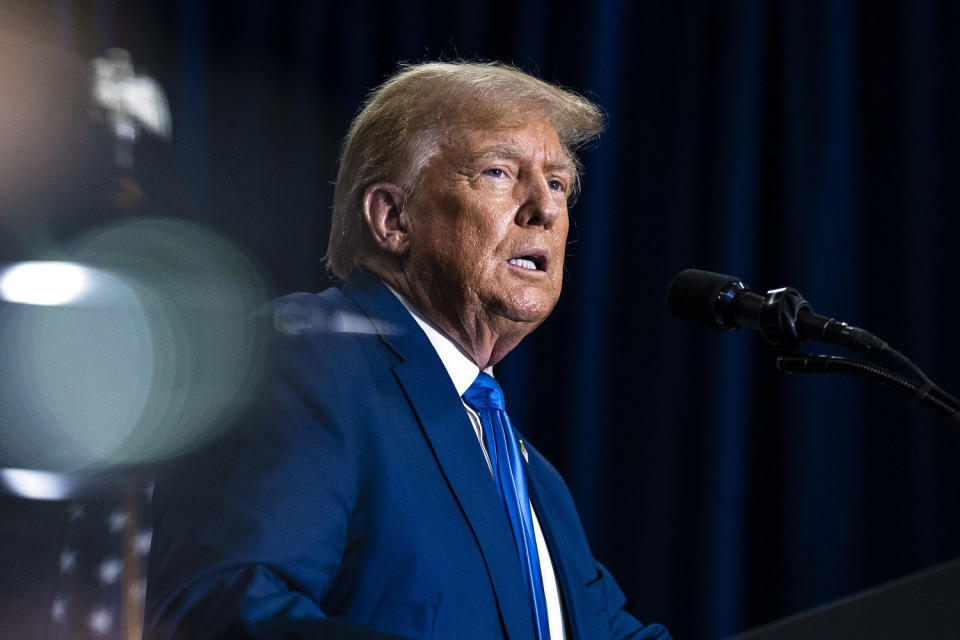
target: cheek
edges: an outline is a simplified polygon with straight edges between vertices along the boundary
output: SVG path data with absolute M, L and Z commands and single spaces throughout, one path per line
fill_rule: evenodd
M 564 219 L 561 226 L 557 228 L 555 236 L 555 249 L 556 265 L 562 270 L 564 262 L 568 231 L 568 221 Z
M 509 237 L 510 228 L 512 223 L 512 216 L 508 214 L 499 214 L 489 211 L 479 211 L 465 220 L 467 228 L 461 236 L 464 241 L 460 249 L 464 256 L 469 256 L 476 261 L 481 261 L 490 266 L 498 261 L 493 258 L 500 258 L 504 252 L 504 246 Z
M 472 289 L 482 282 L 493 277 L 494 272 L 490 258 L 491 252 L 490 248 L 485 242 L 486 236 L 478 228 L 471 226 L 461 226 L 455 229 L 451 229 L 449 234 L 438 239 L 443 245 L 444 262 L 442 266 L 450 278 L 457 281 L 458 286 L 465 287 Z

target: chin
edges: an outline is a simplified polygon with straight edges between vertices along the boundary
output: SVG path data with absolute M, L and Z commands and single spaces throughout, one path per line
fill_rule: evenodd
M 500 310 L 500 315 L 505 318 L 514 322 L 533 325 L 529 329 L 531 330 L 544 321 L 550 315 L 559 297 L 538 292 L 537 294 L 527 294 L 516 296 L 511 296 L 501 301 Z

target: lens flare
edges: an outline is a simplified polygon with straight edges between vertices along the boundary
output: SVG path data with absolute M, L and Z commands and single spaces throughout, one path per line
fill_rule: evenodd
M 268 346 L 247 316 L 266 299 L 266 288 L 255 266 L 228 240 L 197 225 L 169 219 L 139 219 L 100 230 L 82 239 L 69 251 L 70 263 L 20 263 L 3 271 L 0 307 L 0 351 L 5 365 L 0 369 L 0 450 L 3 466 L 68 472 L 153 462 L 200 444 L 227 426 L 253 395 Z

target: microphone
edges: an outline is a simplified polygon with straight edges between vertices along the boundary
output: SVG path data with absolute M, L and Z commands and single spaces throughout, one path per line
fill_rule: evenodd
M 765 296 L 753 293 L 736 277 L 690 268 L 677 274 L 670 283 L 667 294 L 667 308 L 677 318 L 723 330 L 734 330 L 742 327 L 759 330 L 766 341 L 783 352 L 777 359 L 778 369 L 788 373 L 852 373 L 870 377 L 908 394 L 950 419 L 956 426 L 960 426 L 960 401 L 938 386 L 908 358 L 877 337 L 864 330 L 816 313 L 796 289 L 785 287 L 768 291 Z M 820 355 L 783 355 L 794 351 L 802 344 L 811 341 L 838 344 L 858 351 L 883 354 L 914 373 L 920 382 L 913 382 L 894 372 L 868 361 Z
M 695 269 L 687 269 L 676 275 L 669 286 L 667 296 L 667 309 L 675 317 L 721 330 L 735 330 L 741 327 L 759 330 L 764 339 L 773 346 L 784 351 L 794 351 L 801 344 L 812 341 L 837 344 L 860 351 L 882 353 L 888 350 L 888 344 L 866 331 L 828 317 L 814 313 L 810 305 L 795 288 L 785 287 L 768 291 L 765 296 L 753 293 L 736 277 Z

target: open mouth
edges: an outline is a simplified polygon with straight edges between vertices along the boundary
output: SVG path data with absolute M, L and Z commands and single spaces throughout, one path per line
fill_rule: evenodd
M 535 254 L 530 254 L 515 258 L 511 258 L 507 262 L 512 265 L 531 271 L 545 271 L 547 262 L 546 256 Z

